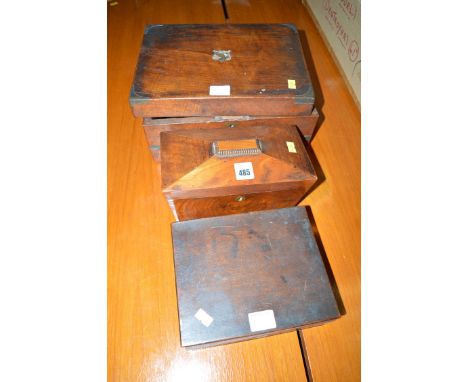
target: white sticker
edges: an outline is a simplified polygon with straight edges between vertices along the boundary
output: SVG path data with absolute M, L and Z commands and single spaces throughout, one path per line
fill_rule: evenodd
M 219 85 L 221 86 L 213 85 L 215 86 L 210 86 L 209 93 L 209 95 L 214 96 L 230 96 L 230 85 Z
M 254 312 L 248 314 L 249 323 L 251 332 L 253 332 L 265 330 L 272 329 L 276 328 L 276 323 L 274 314 L 273 310 L 266 310 L 262 311 Z
M 253 179 L 255 178 L 253 169 L 252 162 L 245 162 L 241 163 L 234 163 L 234 168 L 235 172 L 236 180 L 244 180 Z
M 288 79 L 288 88 L 291 89 L 296 89 L 296 81 L 292 79 Z
M 286 141 L 287 147 L 288 147 L 288 151 L 293 153 L 297 153 L 294 142 L 288 141 Z
M 206 312 L 202 309 L 200 308 L 195 315 L 195 319 L 196 317 L 204 326 L 209 327 L 213 321 L 213 318 Z

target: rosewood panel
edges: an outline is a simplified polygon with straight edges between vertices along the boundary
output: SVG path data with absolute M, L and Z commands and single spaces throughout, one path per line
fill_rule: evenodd
M 182 346 L 214 345 L 260 337 L 323 323 L 338 318 L 340 313 L 304 206 L 290 208 L 203 219 L 174 223 L 172 227 L 179 318 Z
M 136 117 L 167 117 L 233 115 L 310 115 L 314 102 L 314 94 L 304 57 L 298 32 L 293 24 L 198 24 L 160 25 L 147 25 L 144 35 L 129 101 Z
M 191 219 L 242 213 L 252 211 L 256 211 L 267 210 L 275 208 L 283 208 L 297 205 L 307 192 L 307 187 L 299 187 L 295 189 L 283 190 L 272 192 L 251 193 L 243 194 L 242 193 L 231 195 L 207 198 L 178 199 L 168 202 L 173 208 L 173 213 L 177 216 L 178 220 L 189 220 Z

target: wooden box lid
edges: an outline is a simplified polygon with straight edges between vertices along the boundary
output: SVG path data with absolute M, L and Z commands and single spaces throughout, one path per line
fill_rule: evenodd
M 130 97 L 130 103 L 136 117 L 162 117 L 236 115 L 307 115 L 311 113 L 314 102 L 314 94 L 304 57 L 297 29 L 293 24 L 231 24 L 193 25 L 182 24 L 178 25 L 148 25 L 145 31 Z
M 164 193 L 174 198 L 189 197 L 210 197 L 252 192 L 277 191 L 312 185 L 318 179 L 296 127 L 292 126 L 251 126 L 240 129 L 227 128 L 186 130 L 176 130 L 161 133 L 161 165 L 162 187 Z
M 341 316 L 304 206 L 202 219 L 173 223 L 172 230 L 180 331 L 182 346 L 212 345 L 243 340 L 320 324 Z

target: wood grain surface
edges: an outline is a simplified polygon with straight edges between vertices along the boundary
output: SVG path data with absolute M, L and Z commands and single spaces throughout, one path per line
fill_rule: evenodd
M 290 333 L 202 350 L 188 351 L 180 347 L 170 227 L 173 218 L 161 192 L 159 166 L 152 160 L 140 120 L 134 118 L 127 102 L 145 24 L 170 23 L 225 23 L 221 2 L 209 0 L 162 0 L 154 1 L 123 1 L 108 9 L 108 353 L 108 381 L 306 381 L 306 373 L 297 334 Z M 314 166 L 319 174 L 320 184 L 302 204 L 311 206 L 317 230 L 340 294 L 345 313 L 340 319 L 325 326 L 303 330 L 304 348 L 314 381 L 356 381 L 360 379 L 360 115 L 332 59 L 305 9 L 299 1 L 226 1 L 230 23 L 274 23 L 293 22 L 306 33 L 307 47 L 303 44 L 316 95 L 316 104 L 323 115 L 312 144 L 315 154 Z
M 310 115 L 313 107 L 314 97 L 301 46 L 299 35 L 294 25 L 288 24 L 224 24 L 201 24 L 167 25 L 153 24 L 146 27 L 131 93 L 130 101 L 135 115 L 141 117 L 207 116 L 230 115 Z M 229 94 L 216 94 L 211 94 L 211 86 L 229 86 Z M 220 61 L 212 58 L 218 56 L 215 51 L 228 51 L 232 59 Z M 295 86 L 289 85 L 292 80 Z M 230 97 L 226 103 L 226 95 Z
M 173 223 L 172 228 L 181 337 L 182 346 L 212 345 L 238 341 L 248 338 L 265 336 L 306 326 L 318 325 L 339 318 L 340 314 L 305 207 L 294 207 Z M 256 326 L 255 313 L 266 311 L 274 318 L 271 322 L 262 321 Z M 206 316 L 197 317 L 193 315 L 201 308 Z
M 191 219 L 242 213 L 253 211 L 269 210 L 275 208 L 283 208 L 297 205 L 308 190 L 303 184 L 297 183 L 295 188 L 286 190 L 258 192 L 254 193 L 245 192 L 220 197 L 204 198 L 178 199 L 170 199 L 174 206 L 175 212 L 179 221 Z

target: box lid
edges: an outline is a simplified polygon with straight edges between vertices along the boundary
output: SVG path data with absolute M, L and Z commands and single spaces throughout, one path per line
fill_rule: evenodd
M 209 345 L 243 340 L 313 325 L 338 318 L 340 313 L 304 206 L 274 210 L 225 216 L 173 223 L 172 230 L 180 331 L 182 346 Z
M 314 94 L 304 58 L 297 29 L 293 24 L 226 24 L 196 25 L 180 24 L 178 25 L 148 25 L 145 31 L 130 97 L 130 102 L 135 116 L 150 117 L 240 115 L 306 115 L 311 113 L 314 101 Z
M 251 126 L 237 129 L 229 128 L 210 129 L 176 130 L 161 133 L 161 165 L 162 187 L 164 193 L 174 198 L 189 197 L 207 197 L 231 195 L 241 193 L 275 191 L 304 187 L 305 182 L 309 188 L 317 179 L 316 175 L 301 138 L 295 126 Z

